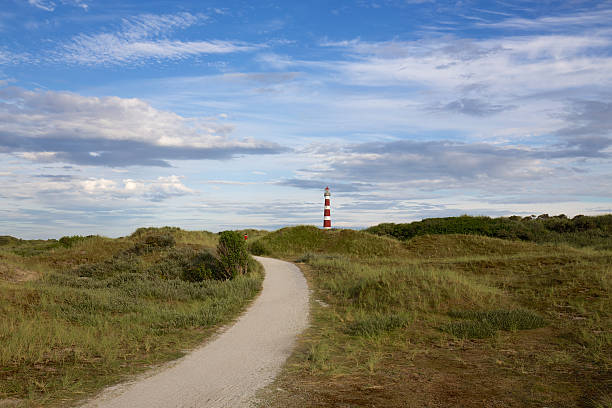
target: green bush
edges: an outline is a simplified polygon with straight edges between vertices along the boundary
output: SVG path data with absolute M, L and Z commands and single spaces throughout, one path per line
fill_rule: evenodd
M 162 227 L 143 227 L 139 228 L 130 235 L 130 238 L 137 239 L 141 239 L 146 236 L 153 234 L 165 234 L 174 235 L 182 231 L 179 227 L 173 227 L 166 226 Z
M 247 247 L 243 237 L 238 233 L 234 231 L 225 231 L 220 233 L 219 242 L 217 249 L 220 264 L 223 271 L 223 278 L 230 279 L 248 272 L 248 267 L 249 255 L 247 251 Z
M 269 252 L 265 245 L 260 241 L 262 240 L 255 240 L 257 241 L 250 242 L 248 246 L 250 253 L 257 256 L 262 256 L 269 255 Z
M 416 236 L 446 234 L 472 234 L 498 238 L 538 242 L 565 243 L 579 247 L 586 246 L 594 246 L 601 249 L 612 248 L 612 214 L 597 216 L 588 216 L 578 215 L 571 219 L 567 218 L 564 214 L 553 216 L 543 214 L 537 217 L 533 216 L 522 218 L 516 216 L 493 218 L 481 216 L 479 217 L 467 216 L 425 219 L 417 222 L 396 224 L 392 223 L 383 223 L 364 230 L 377 235 L 386 235 L 402 240 L 408 240 Z
M 161 248 L 174 247 L 176 243 L 174 236 L 167 233 L 152 233 L 145 236 L 143 240 L 144 244 L 150 247 L 157 248 Z
M 72 247 L 75 244 L 84 240 L 88 238 L 87 237 L 75 235 L 76 236 L 65 236 L 60 238 L 59 241 L 60 244 L 65 247 L 68 248 Z
M 195 258 L 191 267 L 186 268 L 183 270 L 182 279 L 191 282 L 198 282 L 211 279 L 223 279 L 222 269 L 217 258 L 209 252 L 202 252 Z
M 139 228 L 130 236 L 135 244 L 129 251 L 137 255 L 143 255 L 159 249 L 176 247 L 176 239 L 175 235 L 181 230 L 174 227 L 164 227 L 162 228 Z

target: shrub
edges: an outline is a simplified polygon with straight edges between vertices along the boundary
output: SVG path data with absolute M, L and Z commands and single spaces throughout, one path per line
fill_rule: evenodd
M 174 247 L 176 243 L 174 236 L 166 233 L 152 233 L 145 236 L 143 240 L 146 245 L 150 247 L 157 248 L 161 248 Z
M 217 249 L 219 257 L 219 261 L 223 271 L 223 277 L 226 279 L 230 279 L 241 274 L 245 274 L 248 270 L 248 264 L 249 256 L 245 242 L 243 238 L 240 234 L 234 231 L 225 231 L 220 233 L 219 242 Z
M 384 223 L 364 230 L 373 234 L 390 236 L 402 240 L 409 240 L 417 236 L 426 235 L 451 234 L 471 234 L 506 239 L 540 242 L 565 243 L 579 247 L 586 246 L 593 246 L 603 248 L 612 248 L 612 214 L 597 216 L 590 216 L 578 215 L 572 219 L 562 214 L 556 216 L 542 215 L 521 218 L 517 216 L 495 218 L 467 216 L 425 219 L 421 221 L 400 224 Z
M 176 240 L 174 236 L 169 233 L 154 230 L 149 232 L 142 232 L 137 236 L 138 238 L 134 245 L 129 251 L 137 255 L 141 255 L 149 253 L 157 249 L 172 248 L 176 246 Z
M 189 267 L 183 270 L 182 279 L 191 282 L 198 282 L 210 279 L 223 279 L 222 269 L 217 258 L 212 254 L 208 252 L 201 252 L 194 260 L 193 264 Z
M 138 273 L 141 267 L 141 263 L 140 259 L 127 255 L 122 255 L 100 262 L 80 265 L 72 271 L 76 276 L 85 277 L 90 277 L 99 279 L 103 279 L 109 277 L 122 273 Z
M 265 245 L 259 240 L 257 240 L 252 242 L 248 245 L 250 253 L 257 256 L 262 256 L 269 255 L 269 252 Z
M 130 235 L 130 237 L 136 239 L 140 239 L 148 235 L 153 234 L 167 234 L 174 235 L 182 231 L 177 227 L 172 227 L 166 226 L 161 228 L 153 227 L 143 227 L 139 228 Z
M 75 235 L 76 236 L 64 236 L 59 239 L 59 243 L 63 246 L 67 248 L 69 248 L 73 246 L 77 243 L 82 241 L 86 239 L 87 237 Z

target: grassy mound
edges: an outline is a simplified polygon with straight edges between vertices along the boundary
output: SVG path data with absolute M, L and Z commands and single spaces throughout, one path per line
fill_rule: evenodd
M 10 236 L 0 236 L 0 246 L 13 245 L 19 242 L 20 240 L 17 238 Z
M 416 236 L 404 242 L 388 237 L 375 235 L 364 231 L 348 230 L 325 230 L 312 226 L 298 226 L 285 228 L 264 235 L 248 244 L 251 252 L 257 255 L 266 255 L 304 260 L 318 254 L 351 256 L 355 257 L 394 258 L 400 257 L 412 259 L 421 258 L 443 258 L 497 256 L 510 256 L 528 253 L 533 254 L 546 254 L 551 250 L 551 246 L 544 246 L 529 242 L 515 241 L 476 235 L 457 234 Z M 563 250 L 571 252 L 576 250 L 568 247 Z
M 394 239 L 378 236 L 361 231 L 349 230 L 325 230 L 312 226 L 298 226 L 284 228 L 266 235 L 250 244 L 251 250 L 255 249 L 262 255 L 272 255 L 282 257 L 293 257 L 308 254 L 317 254 L 321 253 L 332 254 L 371 256 L 378 257 L 392 255 L 405 252 L 403 244 Z
M 545 253 L 551 249 L 547 246 L 543 246 L 528 242 L 514 241 L 475 235 L 455 234 L 450 235 L 431 235 L 417 236 L 405 242 L 405 246 L 412 256 L 423 258 L 443 258 L 466 257 L 491 256 L 508 256 L 529 253 Z M 566 250 L 571 251 L 570 247 Z

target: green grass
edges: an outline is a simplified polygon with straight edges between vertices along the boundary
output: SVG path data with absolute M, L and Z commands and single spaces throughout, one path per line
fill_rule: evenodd
M 26 406 L 65 406 L 106 386 L 159 363 L 176 358 L 208 336 L 214 328 L 231 320 L 251 301 L 260 289 L 263 276 L 261 266 L 251 260 L 250 273 L 228 281 L 206 279 L 194 281 L 192 272 L 213 267 L 216 234 L 205 232 L 190 232 L 166 227 L 161 229 L 139 229 L 131 237 L 112 239 L 97 236 L 73 238 L 47 242 L 4 239 L 0 252 L 0 273 L 0 311 L 0 401 L 14 401 Z M 34 271 L 37 279 L 25 282 L 20 278 Z
M 412 316 L 408 313 L 393 313 L 389 314 L 377 313 L 365 313 L 361 316 L 356 317 L 355 320 L 348 325 L 348 332 L 353 335 L 358 336 L 373 336 L 388 332 L 398 328 L 405 328 L 412 320 Z
M 546 320 L 540 316 L 530 311 L 526 310 L 518 309 L 514 310 L 471 311 L 457 311 L 448 313 L 451 317 L 463 319 L 459 321 L 453 322 L 443 325 L 441 329 L 459 338 L 484 338 L 494 336 L 498 330 L 510 331 L 525 330 L 543 327 L 547 325 Z
M 257 246 L 268 254 L 299 262 L 313 289 L 312 327 L 307 331 L 281 377 L 268 389 L 262 406 L 294 407 L 359 406 L 507 406 L 511 407 L 576 406 L 588 400 L 605 401 L 610 396 L 591 384 L 609 384 L 612 366 L 612 251 L 593 248 L 579 248 L 555 241 L 540 244 L 468 234 L 418 235 L 407 241 L 399 241 L 361 231 L 323 231 L 313 227 L 285 228 L 259 238 Z

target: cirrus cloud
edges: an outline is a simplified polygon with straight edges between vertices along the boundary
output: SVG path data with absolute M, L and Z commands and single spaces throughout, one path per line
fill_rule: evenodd
M 53 53 L 52 60 L 59 63 L 70 63 L 84 65 L 137 65 L 152 60 L 178 60 L 204 54 L 224 54 L 256 50 L 263 46 L 237 41 L 208 40 L 186 41 L 168 38 L 170 34 L 176 30 L 184 29 L 207 20 L 207 16 L 200 14 L 183 13 L 160 15 L 146 14 L 130 18 L 124 19 L 121 27 L 118 31 L 93 34 L 79 34 L 61 46 L 59 50 Z

